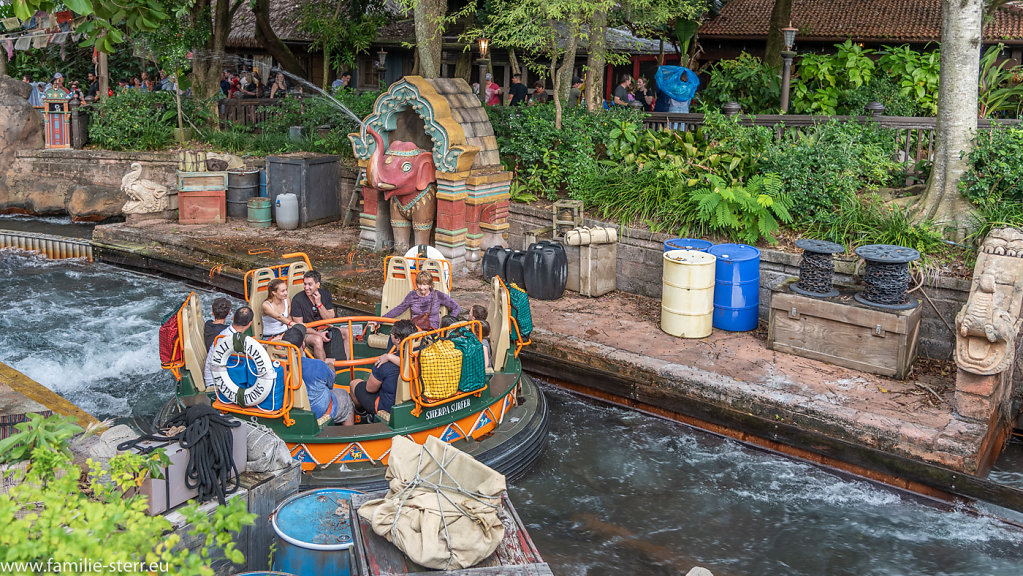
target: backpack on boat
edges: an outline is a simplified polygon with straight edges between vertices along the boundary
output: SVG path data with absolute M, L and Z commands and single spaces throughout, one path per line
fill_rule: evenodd
M 462 361 L 462 353 L 451 340 L 442 339 L 434 342 L 420 352 L 419 361 L 419 374 L 422 386 L 423 394 L 427 397 L 434 400 L 447 398 L 455 394 L 458 389 L 461 377 Z
M 485 385 L 486 369 L 482 342 L 470 331 L 466 329 L 459 329 L 450 340 L 462 355 L 461 374 L 457 389 L 462 392 L 476 391 Z
M 159 329 L 159 351 L 162 368 L 169 368 L 183 365 L 184 354 L 179 317 L 180 307 L 164 319 Z
M 514 283 L 507 284 L 507 286 L 512 317 L 519 330 L 512 330 L 511 339 L 514 342 L 519 340 L 519 335 L 523 340 L 528 340 L 533 328 L 528 295 L 524 290 Z

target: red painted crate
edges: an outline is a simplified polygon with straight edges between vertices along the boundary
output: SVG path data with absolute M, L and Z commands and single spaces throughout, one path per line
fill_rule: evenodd
M 178 196 L 179 224 L 211 224 L 215 223 L 224 224 L 226 220 L 226 190 L 204 190 L 200 191 L 179 191 Z

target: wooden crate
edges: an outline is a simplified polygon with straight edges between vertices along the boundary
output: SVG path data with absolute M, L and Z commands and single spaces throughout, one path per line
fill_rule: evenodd
M 617 243 L 609 243 L 578 246 L 565 246 L 567 261 L 567 272 L 566 289 L 578 292 L 583 296 L 596 297 L 603 295 L 616 289 L 616 271 Z
M 177 171 L 177 187 L 179 191 L 205 191 L 226 190 L 228 187 L 228 172 L 224 171 L 208 172 L 189 172 Z
M 907 376 L 916 357 L 922 306 L 902 311 L 887 311 L 866 306 L 856 301 L 852 295 L 858 290 L 852 287 L 836 285 L 841 294 L 835 298 L 820 299 L 803 296 L 790 291 L 788 286 L 797 281 L 793 277 L 772 290 L 769 319 L 768 348 L 867 372 L 903 379 Z
M 210 224 L 215 223 L 222 224 L 226 223 L 226 190 L 212 190 L 210 191 L 182 191 L 178 193 L 179 215 L 179 224 Z

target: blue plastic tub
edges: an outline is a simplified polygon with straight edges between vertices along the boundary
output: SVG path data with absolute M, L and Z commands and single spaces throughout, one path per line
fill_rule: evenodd
M 716 256 L 714 305 L 712 325 L 716 328 L 729 331 L 752 331 L 758 326 L 760 282 L 760 251 L 755 247 L 739 244 L 717 244 L 706 251 Z
M 694 250 L 703 252 L 707 252 L 709 248 L 715 245 L 711 242 L 706 240 L 689 238 L 675 238 L 664 241 L 663 246 L 665 252 L 673 250 Z
M 350 497 L 358 491 L 335 488 L 323 488 L 298 494 L 281 503 L 271 517 L 272 525 L 277 537 L 277 546 L 273 561 L 273 570 L 304 576 L 332 575 L 346 576 L 350 574 L 350 549 L 354 543 L 352 528 L 354 517 Z M 349 507 L 349 514 L 337 514 L 338 508 L 344 506 L 345 501 Z

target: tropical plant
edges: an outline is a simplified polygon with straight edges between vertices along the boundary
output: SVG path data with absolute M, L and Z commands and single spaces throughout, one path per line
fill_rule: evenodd
M 1010 60 L 1000 58 L 1005 44 L 998 44 L 987 49 L 981 58 L 980 79 L 978 99 L 980 117 L 994 117 L 1004 112 L 1014 112 L 1017 116 L 1023 100 L 1023 84 L 1019 83 L 1023 75 L 1023 65 L 1009 66 Z
M 884 47 L 878 62 L 880 69 L 898 85 L 901 94 L 914 100 L 917 107 L 927 115 L 935 115 L 937 111 L 937 98 L 940 64 L 940 53 L 937 49 L 923 53 L 913 50 L 907 44 L 897 47 Z
M 875 68 L 875 63 L 868 55 L 874 52 L 848 40 L 836 46 L 837 52 L 831 55 L 807 54 L 801 58 L 793 85 L 792 105 L 795 113 L 831 115 L 848 112 L 846 101 L 846 93 L 869 83 Z
M 235 534 L 253 521 L 255 515 L 247 512 L 245 498 L 235 498 L 209 515 L 194 502 L 182 510 L 191 527 L 190 534 L 199 545 L 197 550 L 179 547 L 180 536 L 168 533 L 172 525 L 164 516 L 149 516 L 147 498 L 135 492 L 148 473 L 162 466 L 159 455 L 120 454 L 112 458 L 107 469 L 89 459 L 87 475 L 73 463 L 68 453 L 66 432 L 73 428 L 59 416 L 52 419 L 33 419 L 21 433 L 21 446 L 33 432 L 38 439 L 42 430 L 61 431 L 58 444 L 36 443 L 31 453 L 30 465 L 7 494 L 0 494 L 0 558 L 8 565 L 22 564 L 25 573 L 85 573 L 136 574 L 140 572 L 212 576 L 211 555 L 215 550 L 234 563 L 244 562 L 243 554 L 235 547 Z
M 914 248 L 921 252 L 926 262 L 927 256 L 946 247 L 940 230 L 930 221 L 916 223 L 912 222 L 906 209 L 894 203 L 886 203 L 876 194 L 850 195 L 831 212 L 820 215 L 805 226 L 805 231 L 813 237 L 833 241 L 851 248 L 868 244 L 892 244 Z
M 789 223 L 793 220 L 789 212 L 793 203 L 785 194 L 781 178 L 777 174 L 755 175 L 744 184 L 730 184 L 720 177 L 711 174 L 707 176 L 709 186 L 692 192 L 692 197 L 698 208 L 699 217 L 711 229 L 746 243 L 753 244 L 763 238 L 772 244 L 778 243 L 774 235 L 780 228 L 779 222 Z
M 173 138 L 173 130 L 176 126 L 177 109 L 174 95 L 166 90 L 148 93 L 134 90 L 122 90 L 112 97 L 101 100 L 93 104 L 90 118 L 89 131 L 90 141 L 102 148 L 113 150 L 161 150 L 170 145 Z M 191 98 L 182 100 L 182 115 L 196 124 L 203 124 L 209 121 L 208 110 L 204 100 Z
M 738 58 L 730 60 L 721 60 L 710 67 L 707 71 L 709 78 L 706 88 L 699 93 L 697 109 L 702 111 L 719 110 L 725 103 L 737 102 L 745 114 L 777 113 L 780 100 L 780 85 L 778 77 L 770 67 L 758 58 L 743 52 Z
M 976 206 L 993 208 L 1003 204 L 1018 204 L 1023 202 L 1023 165 L 1019 160 L 1023 155 L 1023 129 L 1015 128 L 995 130 L 978 138 L 974 147 L 968 157 L 970 167 L 960 181 L 960 188 L 965 196 Z
M 331 67 L 345 71 L 352 69 L 359 54 L 366 53 L 376 35 L 377 29 L 387 21 L 382 0 L 318 0 L 300 3 L 298 18 L 299 30 L 310 35 L 312 39 L 311 48 L 323 50 L 323 88 L 326 89 L 329 81 L 329 71 Z
M 67 447 L 67 441 L 75 435 L 84 430 L 61 416 L 53 416 L 45 417 L 37 413 L 29 413 L 27 421 L 18 423 L 14 427 L 17 432 L 0 441 L 0 463 L 19 462 L 28 459 L 36 449 L 46 452 L 60 452 L 70 459 L 71 455 Z

